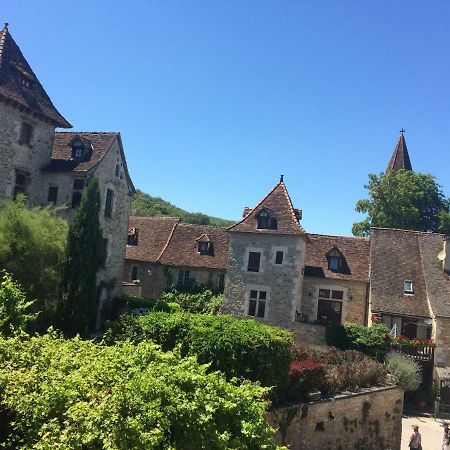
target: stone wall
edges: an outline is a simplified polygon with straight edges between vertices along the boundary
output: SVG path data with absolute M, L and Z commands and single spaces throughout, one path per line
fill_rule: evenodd
M 438 367 L 450 367 L 450 319 L 440 318 L 435 318 L 433 326 L 433 339 L 435 340 L 436 346 L 434 356 L 434 365 Z
M 164 267 L 160 264 L 156 263 L 150 263 L 126 259 L 124 267 L 124 281 L 131 282 L 133 267 L 138 267 L 138 275 L 140 290 L 140 296 L 151 299 L 159 299 L 167 286 L 167 278 Z M 127 288 L 127 292 L 132 291 Z
M 225 270 L 209 269 L 202 268 L 182 267 L 168 267 L 168 274 L 170 282 L 175 286 L 177 285 L 179 273 L 181 271 L 189 271 L 189 278 L 195 280 L 195 283 L 200 286 L 209 286 L 212 288 L 217 290 L 219 287 L 219 275 L 227 273 Z
M 22 170 L 30 174 L 27 195 L 30 204 L 39 205 L 41 177 L 40 169 L 50 163 L 55 129 L 54 125 L 19 110 L 12 106 L 0 101 L 0 203 L 6 200 L 12 199 L 15 182 L 15 170 Z M 30 144 L 20 144 L 19 139 L 22 122 L 26 122 L 33 126 L 33 130 Z
M 313 277 L 309 277 L 305 276 L 304 279 L 301 306 L 301 312 L 307 316 L 308 322 L 313 323 L 317 318 L 317 311 L 319 295 L 319 289 L 336 289 L 344 292 L 342 312 L 342 323 L 347 322 L 356 323 L 362 325 L 367 325 L 367 314 L 366 310 L 367 300 L 367 283 L 358 281 L 338 280 Z
M 248 316 L 250 290 L 267 291 L 265 318 L 257 318 L 270 324 L 286 328 L 290 328 L 295 319 L 295 312 L 299 305 L 303 279 L 302 270 L 304 265 L 305 245 L 302 237 L 273 234 L 260 235 L 251 233 L 230 233 L 230 246 L 224 295 L 224 311 L 237 316 Z M 260 272 L 250 272 L 246 270 L 249 251 L 261 252 Z M 275 265 L 275 255 L 278 250 L 284 251 L 283 264 Z
M 345 450 L 349 449 L 364 450 L 400 450 L 403 406 L 403 391 L 396 387 L 386 387 L 368 389 L 356 394 L 343 395 L 327 400 L 274 410 L 268 414 L 269 423 L 277 429 L 276 440 L 281 444 L 288 445 L 290 450 Z

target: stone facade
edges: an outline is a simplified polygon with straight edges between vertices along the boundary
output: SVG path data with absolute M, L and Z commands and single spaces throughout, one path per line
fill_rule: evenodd
M 435 340 L 436 346 L 434 356 L 434 362 L 435 366 L 440 367 L 450 367 L 450 319 L 446 318 L 436 318 L 433 322 L 433 337 Z
M 224 296 L 224 311 L 240 316 L 248 316 L 249 309 L 250 291 L 254 290 L 266 292 L 267 294 L 264 317 L 257 318 L 273 325 L 290 328 L 295 320 L 295 315 L 299 307 L 303 279 L 302 270 L 304 266 L 305 244 L 303 237 L 277 234 L 270 234 L 260 235 L 249 233 L 230 233 L 230 246 Z M 260 272 L 247 272 L 249 252 L 261 252 Z M 276 251 L 283 251 L 283 264 L 275 264 Z
M 277 442 L 284 445 L 288 445 L 290 450 L 345 450 L 349 449 L 380 450 L 400 450 L 402 426 L 403 400 L 403 391 L 394 387 L 368 389 L 356 394 L 340 395 L 332 399 L 275 410 L 268 414 L 268 420 L 278 431 L 276 435 Z

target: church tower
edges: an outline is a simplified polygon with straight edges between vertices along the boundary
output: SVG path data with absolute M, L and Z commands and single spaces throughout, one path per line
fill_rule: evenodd
M 66 120 L 56 109 L 8 30 L 8 23 L 0 32 L 0 202 L 13 199 L 20 193 L 25 193 L 30 204 L 37 204 L 39 200 L 41 177 L 41 169 L 49 163 L 51 159 L 54 136 L 56 127 L 72 128 Z
M 390 171 L 395 173 L 402 169 L 405 170 L 412 171 L 412 167 L 409 156 L 404 135 L 404 131 L 403 128 L 400 132 L 400 136 L 397 143 L 390 161 L 386 170 L 386 173 Z

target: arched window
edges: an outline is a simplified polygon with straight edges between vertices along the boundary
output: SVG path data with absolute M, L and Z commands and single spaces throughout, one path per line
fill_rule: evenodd
M 335 272 L 339 272 L 342 271 L 343 265 L 343 259 L 342 255 L 337 248 L 333 248 L 327 255 L 328 265 L 328 269 Z
M 269 227 L 270 220 L 270 216 L 269 212 L 265 209 L 263 209 L 257 216 L 257 228 L 260 229 L 268 229 Z

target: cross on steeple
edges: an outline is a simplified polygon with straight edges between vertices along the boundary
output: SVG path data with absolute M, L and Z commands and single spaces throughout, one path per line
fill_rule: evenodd
M 402 132 L 402 134 L 407 130 L 404 130 L 403 127 L 400 131 L 401 134 Z

